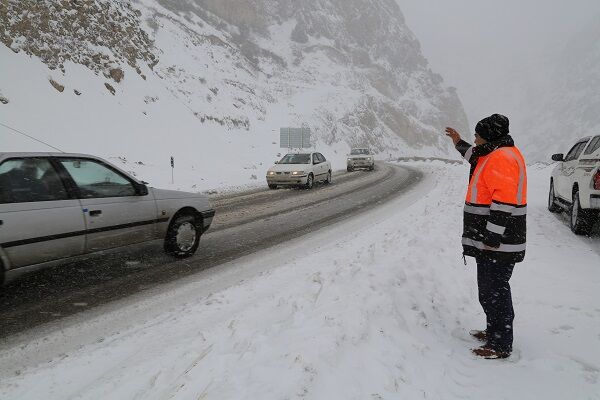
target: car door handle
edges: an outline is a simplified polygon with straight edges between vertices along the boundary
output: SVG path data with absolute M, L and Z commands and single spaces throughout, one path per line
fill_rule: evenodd
M 89 213 L 90 216 L 97 216 L 102 214 L 102 210 L 90 210 Z

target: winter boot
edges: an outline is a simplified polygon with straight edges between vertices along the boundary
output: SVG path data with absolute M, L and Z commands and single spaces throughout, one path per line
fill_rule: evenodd
M 486 342 L 487 340 L 487 331 L 485 330 L 471 330 L 469 333 L 471 336 L 482 342 Z
M 478 356 L 487 359 L 502 359 L 510 357 L 510 352 L 495 350 L 491 348 L 484 345 L 478 348 L 472 349 L 473 353 Z

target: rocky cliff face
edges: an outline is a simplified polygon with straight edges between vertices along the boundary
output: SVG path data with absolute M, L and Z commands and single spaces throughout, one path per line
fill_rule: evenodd
M 23 51 L 29 55 L 38 57 L 53 70 L 58 68 L 64 72 L 64 62 L 69 61 L 84 65 L 95 72 L 102 72 L 109 78 L 113 69 L 120 69 L 119 64 L 125 62 L 142 74 L 138 66 L 139 62 L 151 65 L 156 63 L 155 57 L 152 51 L 152 42 L 140 25 L 141 12 L 125 2 L 100 2 L 92 0 L 71 0 L 45 1 L 26 0 L 22 1 L 5 1 L 0 4 L 0 41 L 15 52 Z M 122 78 L 121 73 L 113 72 L 113 78 L 118 81 Z
M 430 71 L 416 39 L 406 26 L 401 12 L 394 0 L 316 0 L 299 2 L 290 0 L 253 0 L 241 2 L 234 0 L 200 0 L 183 2 L 168 0 L 159 0 L 160 4 L 174 13 L 190 20 L 202 21 L 220 30 L 236 55 L 241 56 L 254 73 L 263 73 L 271 80 L 279 81 L 275 86 L 286 86 L 286 91 L 300 92 L 291 88 L 291 82 L 307 85 L 306 89 L 328 86 L 329 93 L 325 99 L 319 99 L 312 112 L 319 122 L 314 127 L 328 143 L 343 140 L 354 144 L 367 143 L 382 151 L 390 148 L 397 149 L 402 144 L 415 148 L 423 147 L 446 148 L 445 138 L 440 139 L 440 128 L 450 123 L 466 128 L 467 122 L 460 102 L 454 91 L 443 87 L 442 77 Z M 281 98 L 273 87 L 256 88 L 268 97 Z M 338 102 L 347 103 L 345 109 L 339 111 L 333 107 Z M 296 122 L 309 121 L 313 118 L 299 114 Z M 345 98 L 334 100 L 339 95 Z
M 0 1 L 0 42 L 12 51 L 2 52 L 2 68 L 15 73 L 0 75 L 0 90 L 7 103 L 0 104 L 0 115 L 10 107 L 10 121 L 19 126 L 26 118 L 28 106 L 24 100 L 47 92 L 54 110 L 48 114 L 44 124 L 54 124 L 57 132 L 75 129 L 56 115 L 67 107 L 75 107 L 67 96 L 78 95 L 76 107 L 98 107 L 120 115 L 96 121 L 104 132 L 111 132 L 126 124 L 137 141 L 164 134 L 166 121 L 176 121 L 178 129 L 168 134 L 173 141 L 199 136 L 205 141 L 216 138 L 235 146 L 224 134 L 247 139 L 251 135 L 256 146 L 273 146 L 279 127 L 304 125 L 312 128 L 314 144 L 341 151 L 351 145 L 368 145 L 385 154 L 410 155 L 447 155 L 451 150 L 442 132 L 447 124 L 467 132 L 466 116 L 454 89 L 445 87 L 442 78 L 431 71 L 420 50 L 418 41 L 406 26 L 401 12 L 394 0 L 143 0 L 133 1 L 79 0 Z M 36 64 L 39 60 L 48 68 L 43 91 L 15 85 L 16 70 L 28 81 L 22 66 Z M 80 134 L 70 133 L 68 143 L 87 144 Z M 108 141 L 99 144 L 105 153 L 112 151 Z

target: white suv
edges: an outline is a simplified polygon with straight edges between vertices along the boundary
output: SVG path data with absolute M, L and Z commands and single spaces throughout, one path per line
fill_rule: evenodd
M 350 172 L 357 168 L 366 168 L 371 171 L 374 170 L 375 166 L 374 156 L 371 151 L 367 148 L 352 148 L 348 156 L 347 161 L 347 171 Z
M 266 178 L 269 189 L 277 189 L 278 186 L 302 186 L 309 189 L 313 187 L 315 181 L 322 181 L 326 184 L 331 183 L 332 178 L 331 165 L 321 153 L 315 152 L 311 153 L 291 153 L 287 154 L 271 168 L 267 172 Z
M 587 137 L 578 141 L 565 156 L 561 154 L 554 154 L 551 159 L 559 162 L 553 170 L 550 183 L 548 202 L 548 209 L 552 212 L 558 212 L 566 208 L 570 213 L 570 227 L 575 234 L 589 234 L 600 213 L 600 135 L 592 137 Z

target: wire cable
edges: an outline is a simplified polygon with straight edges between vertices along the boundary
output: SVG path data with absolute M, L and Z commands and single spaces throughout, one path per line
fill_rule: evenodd
M 35 141 L 43 144 L 51 148 L 60 152 L 65 153 L 64 151 L 45 142 L 25 133 L 19 130 L 9 126 L 1 122 L 0 121 L 0 125 L 4 127 L 17 133 L 27 137 Z

